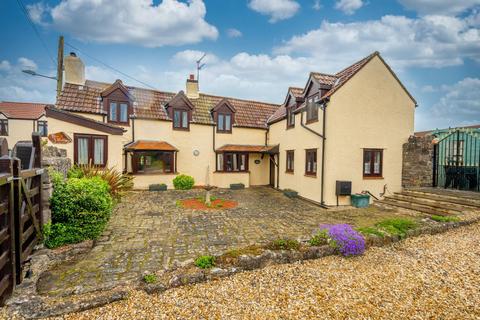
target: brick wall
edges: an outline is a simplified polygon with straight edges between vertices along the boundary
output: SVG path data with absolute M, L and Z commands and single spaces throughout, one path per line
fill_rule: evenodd
M 408 142 L 403 145 L 403 157 L 402 180 L 402 187 L 432 187 L 433 171 L 433 151 L 432 136 L 419 137 L 411 136 Z

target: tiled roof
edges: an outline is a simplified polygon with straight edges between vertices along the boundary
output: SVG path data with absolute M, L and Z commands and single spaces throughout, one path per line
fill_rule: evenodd
M 311 76 L 321 84 L 324 85 L 329 86 L 333 86 L 337 78 L 335 75 L 326 74 L 322 73 L 315 72 L 311 72 Z
M 303 94 L 303 88 L 293 87 L 289 87 L 289 92 L 290 92 L 296 97 L 301 97 Z
M 275 146 L 255 145 L 237 145 L 229 144 L 221 147 L 216 150 L 216 151 L 223 152 L 241 152 L 262 153 L 268 153 L 276 149 L 277 148 L 276 144 Z
M 126 145 L 125 144 L 125 149 L 128 150 L 146 150 L 167 151 L 177 151 L 179 150 L 167 142 L 163 141 L 142 140 L 138 140 L 133 142 Z
M 45 108 L 48 104 L 34 103 L 12 102 L 0 102 L 0 112 L 4 114 L 8 118 L 20 119 L 35 120 L 39 118 L 45 114 Z
M 285 104 L 282 104 L 270 117 L 267 122 L 270 124 L 283 119 L 286 115 L 286 108 Z M 296 98 L 304 96 L 303 95 L 303 88 L 291 87 L 289 87 L 288 91 L 293 94 Z
M 195 99 L 189 99 L 195 107 L 192 116 L 193 123 L 210 124 L 214 124 L 210 111 L 217 103 L 223 99 L 227 99 L 236 110 L 235 117 L 235 126 L 258 128 L 267 128 L 266 122 L 269 116 L 271 115 L 278 109 L 279 105 L 254 101 L 217 96 L 200 93 L 199 98 Z M 106 113 L 102 110 L 101 103 L 101 92 L 110 86 L 111 84 L 87 80 L 85 85 L 82 86 L 66 83 L 63 91 L 57 102 L 57 106 L 63 110 L 96 113 Z M 172 93 L 134 87 L 126 86 L 133 100 L 134 112 L 134 117 L 141 118 L 169 120 L 169 118 L 164 107 L 176 94 Z

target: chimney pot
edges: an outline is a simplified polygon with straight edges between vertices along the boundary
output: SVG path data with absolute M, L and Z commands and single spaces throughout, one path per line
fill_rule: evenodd
M 194 79 L 194 74 L 190 74 L 189 78 L 190 80 L 194 80 L 195 78 Z
M 77 56 L 75 52 L 70 52 L 70 56 L 75 57 Z

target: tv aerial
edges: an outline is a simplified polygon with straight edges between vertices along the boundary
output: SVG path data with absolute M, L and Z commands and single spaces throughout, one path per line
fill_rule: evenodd
M 200 71 L 206 64 L 207 63 L 202 63 L 202 60 L 206 57 L 206 53 L 205 52 L 202 56 L 202 57 L 197 60 L 196 59 L 197 71 L 197 81 L 199 81 L 199 75 Z

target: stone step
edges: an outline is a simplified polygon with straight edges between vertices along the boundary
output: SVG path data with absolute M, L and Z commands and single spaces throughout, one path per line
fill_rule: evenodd
M 409 191 L 420 192 L 431 194 L 435 194 L 441 196 L 457 198 L 465 199 L 475 201 L 479 201 L 480 203 L 480 192 L 463 190 L 450 189 L 440 188 L 408 188 Z
M 437 215 L 446 216 L 453 215 L 447 211 L 435 209 L 430 207 L 401 201 L 389 199 L 384 199 L 382 200 L 376 201 L 377 203 L 411 210 L 418 211 L 426 214 L 433 215 Z
M 441 195 L 434 193 L 430 193 L 413 190 L 405 190 L 397 194 L 399 194 L 421 198 L 426 198 L 424 199 L 434 200 L 442 202 L 452 203 L 464 206 L 467 206 L 475 208 L 480 208 L 480 202 L 473 199 L 462 198 L 449 196 Z
M 417 197 L 409 195 L 399 194 L 401 193 L 396 193 L 392 196 L 386 196 L 385 198 L 396 200 L 404 201 L 416 204 L 423 205 L 433 208 L 438 209 L 444 209 L 450 211 L 455 214 L 462 212 L 470 211 L 474 210 L 474 208 L 453 203 L 436 200 L 429 199 Z

